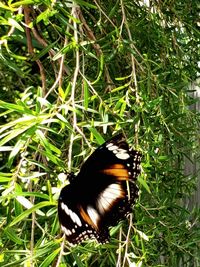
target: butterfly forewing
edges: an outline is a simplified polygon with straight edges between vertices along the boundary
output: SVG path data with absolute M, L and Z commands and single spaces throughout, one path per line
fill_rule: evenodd
M 108 228 L 117 224 L 120 220 L 124 219 L 127 214 L 131 212 L 131 207 L 138 196 L 138 189 L 136 183 L 136 179 L 140 171 L 140 164 L 141 154 L 137 151 L 130 149 L 123 136 L 119 135 L 106 142 L 94 151 L 94 152 L 86 161 L 82 166 L 79 173 L 71 182 L 71 183 L 62 189 L 59 199 L 58 208 L 58 214 L 62 229 L 70 243 L 77 244 L 89 238 L 94 238 L 101 243 L 105 243 L 109 238 L 109 233 Z

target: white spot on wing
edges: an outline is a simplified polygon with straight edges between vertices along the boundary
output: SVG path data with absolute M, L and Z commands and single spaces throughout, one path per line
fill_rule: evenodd
M 68 236 L 72 235 L 72 232 L 68 229 L 62 225 L 61 228 L 64 233 Z
M 125 160 L 129 158 L 130 157 L 128 153 L 122 152 L 118 152 L 120 153 L 116 153 L 116 157 L 120 159 Z
M 72 210 L 67 207 L 67 205 L 65 205 L 62 201 L 61 206 L 61 207 L 65 212 L 71 219 L 71 220 L 79 226 L 83 226 L 82 225 L 81 221 L 77 214 L 72 211 Z
M 99 215 L 97 211 L 93 208 L 90 206 L 87 208 L 87 212 L 90 217 L 90 218 L 94 224 L 95 225 L 97 226 L 97 223 L 99 219 Z
M 110 143 L 105 146 L 108 148 L 110 147 L 113 146 L 113 143 Z
M 128 159 L 130 157 L 129 153 L 130 152 L 125 149 L 118 147 L 118 146 L 111 143 L 110 143 L 106 146 L 108 150 L 114 153 L 117 158 L 124 160 Z
M 123 194 L 121 186 L 118 184 L 110 184 L 100 195 L 98 199 L 97 203 L 99 210 L 101 213 L 105 213 L 114 202 L 116 199 L 122 197 L 122 193 Z
M 108 150 L 112 151 L 118 149 L 118 146 L 114 145 L 108 147 L 107 146 Z

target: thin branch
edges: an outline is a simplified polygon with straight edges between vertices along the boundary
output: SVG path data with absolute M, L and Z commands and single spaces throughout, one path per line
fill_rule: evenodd
M 123 267 L 125 266 L 127 258 L 128 258 L 128 251 L 130 236 L 132 226 L 132 222 L 133 216 L 131 212 L 129 215 L 129 226 L 128 231 L 126 236 L 125 247 L 124 258 L 122 266 Z
M 66 237 L 64 233 L 63 236 L 63 240 L 61 245 L 61 249 L 56 263 L 55 267 L 59 267 L 61 262 L 62 256 L 64 253 L 65 243 L 66 239 L 65 241 Z
M 87 23 L 80 9 L 79 14 L 79 18 L 82 23 L 83 27 L 84 30 L 86 35 L 87 35 L 88 39 L 94 41 L 93 43 L 92 41 L 92 46 L 93 46 L 96 52 L 98 57 L 99 57 L 103 55 L 103 52 L 99 44 L 98 44 L 94 33 Z M 107 66 L 105 64 L 104 69 L 105 67 L 105 73 L 109 89 L 113 89 L 112 84 L 114 84 L 110 76 Z M 94 81 L 93 84 L 95 83 Z M 115 26 L 114 24 L 113 26 Z
M 71 95 L 71 101 L 73 112 L 73 130 L 70 137 L 70 141 L 68 157 L 68 168 L 69 172 L 71 169 L 72 155 L 72 151 L 74 136 L 74 132 L 76 128 L 77 130 L 77 120 L 76 113 L 75 100 L 75 96 L 76 84 L 80 67 L 80 61 L 79 57 L 80 57 L 78 45 L 78 33 L 77 24 L 75 20 L 73 20 L 74 34 L 74 39 L 77 45 L 75 54 L 76 62 L 72 84 Z M 72 11 L 71 13 L 74 18 L 78 18 L 80 9 L 74 2 L 73 4 Z
M 34 49 L 32 43 L 31 32 L 29 26 L 28 26 L 31 22 L 30 16 L 31 10 L 28 6 L 24 6 L 24 14 L 26 26 L 25 29 L 27 41 L 28 51 L 29 54 L 33 56 L 34 54 Z M 42 64 L 40 60 L 38 59 L 37 58 L 36 62 L 39 68 L 41 77 L 42 85 L 43 96 L 45 95 L 46 87 L 46 81 L 45 72 Z
M 107 15 L 103 10 L 96 0 L 93 0 L 96 5 L 101 12 L 111 24 L 115 29 L 117 27 Z
M 46 99 L 50 93 L 51 95 L 52 90 L 53 92 L 54 90 L 57 86 L 59 83 L 59 87 L 62 87 L 62 79 L 64 67 L 65 54 L 64 53 L 61 57 L 60 62 L 60 66 L 59 70 L 58 75 L 55 82 L 54 83 L 51 88 L 50 88 L 45 96 Z M 66 46 L 68 42 L 68 38 L 66 37 L 65 36 L 64 47 Z M 67 27 L 66 31 L 70 30 L 69 29 L 69 27 Z M 69 21 L 70 24 L 71 20 L 71 18 Z
M 137 62 L 137 65 L 143 69 L 138 62 L 132 53 L 131 52 L 131 57 L 132 71 L 131 75 L 134 82 L 134 90 L 131 86 L 130 88 L 135 95 L 136 99 L 136 104 L 140 105 L 140 96 L 139 96 L 137 80 L 136 69 L 135 62 Z M 122 32 L 122 27 L 125 23 L 125 25 L 129 38 L 130 42 L 130 46 L 132 50 L 134 50 L 143 58 L 139 52 L 136 48 L 133 43 L 133 40 L 131 32 L 129 28 L 129 27 L 126 16 L 123 0 L 120 0 L 122 12 L 123 17 L 122 19 L 121 30 Z M 137 122 L 134 127 L 135 129 L 135 142 L 137 146 L 138 144 L 139 126 L 140 122 L 138 120 L 138 124 Z
M 119 236 L 119 240 L 118 253 L 118 257 L 116 267 L 120 267 L 121 266 L 122 256 L 122 226 L 120 229 Z

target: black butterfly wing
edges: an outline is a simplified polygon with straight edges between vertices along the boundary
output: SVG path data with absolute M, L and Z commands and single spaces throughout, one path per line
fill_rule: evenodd
M 78 244 L 83 241 L 89 238 L 93 238 L 97 239 L 100 243 L 104 243 L 107 241 L 108 233 L 108 229 L 102 229 L 102 231 L 96 231 L 85 219 L 81 214 L 81 200 L 85 198 L 81 196 L 83 195 L 81 191 L 85 189 L 80 190 L 80 188 L 73 185 L 73 183 L 66 186 L 62 189 L 59 199 L 58 206 L 58 213 L 59 219 L 61 226 L 62 231 L 64 232 L 69 243 L 74 244 Z
M 131 211 L 131 207 L 138 195 L 138 189 L 135 181 L 137 176 L 140 172 L 140 160 L 141 156 L 139 152 L 130 149 L 123 136 L 119 135 L 101 145 L 86 161 L 81 168 L 79 173 L 72 183 L 62 189 L 59 200 L 58 209 L 59 218 L 62 229 L 65 233 L 69 242 L 74 243 L 79 243 L 83 240 L 94 237 L 100 242 L 103 243 L 107 241 L 109 237 L 108 227 L 115 225 Z

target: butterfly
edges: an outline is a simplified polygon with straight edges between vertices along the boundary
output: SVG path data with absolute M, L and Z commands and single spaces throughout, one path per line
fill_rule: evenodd
M 58 215 L 61 226 L 61 228 L 70 244 L 78 244 L 87 239 L 95 239 L 100 243 L 106 243 L 109 239 L 109 227 L 117 225 L 119 221 L 124 219 L 131 212 L 131 208 L 138 196 L 138 188 L 136 184 L 136 179 L 140 172 L 141 153 L 129 147 L 123 135 L 119 134 L 104 143 L 93 152 L 83 164 L 78 174 L 70 179 L 70 184 L 64 187 L 61 191 L 58 202 Z

